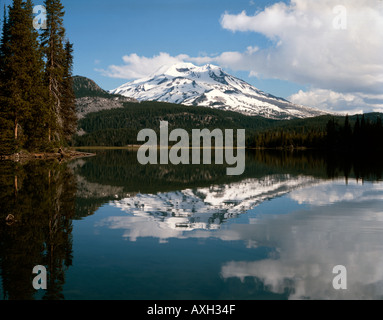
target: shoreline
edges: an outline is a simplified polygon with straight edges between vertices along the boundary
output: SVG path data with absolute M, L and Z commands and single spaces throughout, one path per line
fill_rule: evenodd
M 25 152 L 16 153 L 11 155 L 0 156 L 0 161 L 10 161 L 19 162 L 35 160 L 49 160 L 68 161 L 79 158 L 90 157 L 97 156 L 94 153 L 82 152 L 71 149 L 62 149 L 60 148 L 58 152 L 53 153 L 43 152 L 37 152 L 33 153 Z

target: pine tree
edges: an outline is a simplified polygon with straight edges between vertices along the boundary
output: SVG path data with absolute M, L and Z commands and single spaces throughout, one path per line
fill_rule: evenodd
M 61 117 L 63 120 L 63 134 L 65 141 L 69 142 L 72 136 L 77 130 L 77 118 L 76 111 L 75 96 L 73 86 L 73 79 L 72 75 L 73 65 L 73 45 L 67 40 L 65 44 L 65 49 L 64 74 L 62 88 L 62 94 Z
M 361 137 L 361 128 L 359 116 L 358 114 L 357 117 L 354 127 L 353 134 L 353 140 L 356 148 L 360 148 L 362 144 Z
M 21 59 L 23 51 L 23 41 L 26 37 L 25 26 L 25 16 L 21 0 L 15 0 L 9 10 L 9 17 L 5 22 L 3 28 L 5 32 L 3 36 L 2 45 L 2 79 L 1 91 L 2 95 L 2 108 L 7 120 L 12 121 L 14 139 L 17 144 L 19 136 L 19 128 L 21 120 L 28 115 L 28 110 L 27 105 L 22 96 L 22 89 L 25 83 L 24 80 L 26 73 L 25 65 Z
M 15 150 L 15 145 L 12 120 L 10 116 L 10 110 L 7 103 L 5 89 L 6 78 L 5 69 L 6 56 L 7 54 L 9 43 L 9 26 L 8 19 L 6 13 L 6 8 L 4 5 L 4 15 L 2 23 L 2 31 L 0 41 L 0 155 L 8 154 L 12 154 Z
M 3 111 L 6 116 L 8 125 L 11 120 L 13 124 L 13 133 L 14 143 L 17 149 L 25 147 L 40 147 L 44 142 L 44 138 L 41 134 L 43 128 L 45 124 L 44 118 L 46 105 L 45 100 L 46 96 L 43 81 L 43 75 L 44 65 L 37 33 L 33 26 L 33 5 L 31 0 L 24 2 L 20 0 L 14 0 L 12 5 L 9 9 L 9 17 L 3 27 L 2 53 L 3 57 L 1 71 L 2 82 L 1 91 Z M 40 142 L 35 143 L 38 137 Z
M 46 0 L 47 16 L 47 29 L 43 32 L 41 45 L 38 40 L 39 35 L 33 26 L 33 5 L 32 0 L 13 0 L 8 16 L 5 10 L 0 41 L 0 154 L 11 154 L 18 149 L 25 148 L 31 151 L 45 151 L 55 145 L 61 145 L 64 139 L 69 140 L 76 129 L 77 122 L 75 110 L 75 102 L 72 85 L 73 51 L 73 45 L 68 42 L 64 48 L 65 30 L 63 26 L 63 6 L 59 0 Z
M 28 121 L 24 126 L 27 139 L 26 147 L 30 150 L 43 150 L 47 148 L 48 136 L 46 128 L 48 120 L 48 91 L 44 81 L 44 66 L 43 55 L 40 44 L 38 40 L 39 35 L 33 27 L 33 5 L 31 0 L 27 0 L 25 4 L 25 8 L 28 15 L 28 24 L 31 28 L 30 36 L 29 40 L 30 42 L 28 47 L 30 48 L 28 58 L 30 62 L 30 68 L 29 72 L 33 75 L 29 90 L 25 93 L 32 107 L 31 114 L 31 121 Z
M 8 44 L 9 26 L 8 21 L 6 13 L 7 12 L 6 7 L 5 5 L 4 7 L 4 12 L 1 36 L 0 41 L 0 77 L 2 77 L 5 64 L 6 48 L 7 42 Z M 5 80 L 4 78 L 0 78 L 1 80 L 0 85 L 0 89 Z
M 345 121 L 344 126 L 342 130 L 342 147 L 348 149 L 351 147 L 352 130 L 349 119 L 349 115 L 347 114 L 345 118 Z
M 30 20 L 31 14 L 25 4 L 20 0 L 14 0 L 12 5 L 9 10 L 9 18 L 5 26 L 6 33 L 3 51 L 2 76 L 4 80 L 2 86 L 2 102 L 4 106 L 6 114 L 13 123 L 14 138 L 18 147 L 22 147 L 23 141 L 20 129 L 24 129 L 25 122 L 32 121 L 32 115 L 33 105 L 30 95 L 34 88 L 36 72 L 41 67 L 35 55 L 35 49 L 37 46 L 37 38 Z
M 49 141 L 56 141 L 60 142 L 62 135 L 64 125 L 61 112 L 62 104 L 62 94 L 61 90 L 64 77 L 64 71 L 65 51 L 63 45 L 65 35 L 65 31 L 63 24 L 64 9 L 60 1 L 61 0 L 45 0 L 45 5 L 47 12 L 47 28 L 42 32 L 41 41 L 46 61 L 45 78 L 49 93 L 49 110 L 48 133 Z

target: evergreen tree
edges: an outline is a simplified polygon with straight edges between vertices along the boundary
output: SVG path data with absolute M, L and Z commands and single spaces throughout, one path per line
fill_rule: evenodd
M 63 97 L 61 109 L 61 117 L 63 120 L 63 134 L 65 141 L 69 142 L 72 136 L 77 130 L 77 120 L 75 98 L 72 73 L 73 67 L 73 45 L 67 40 L 64 47 L 65 51 L 64 72 L 62 87 L 62 95 Z
M 329 149 L 333 149 L 337 144 L 338 136 L 338 125 L 335 120 L 334 118 L 330 120 L 329 120 L 326 126 L 327 138 L 327 146 Z
M 27 38 L 26 25 L 26 19 L 21 0 L 14 0 L 12 5 L 9 9 L 9 18 L 4 20 L 3 28 L 2 51 L 1 75 L 2 81 L 1 90 L 2 102 L 1 100 L 2 110 L 7 120 L 12 122 L 13 136 L 16 144 L 18 143 L 20 122 L 28 115 L 28 109 L 27 102 L 23 98 L 23 92 L 22 90 L 25 85 L 25 78 L 27 75 L 25 63 L 23 63 L 22 55 L 25 48 L 23 42 Z
M 361 126 L 359 116 L 358 114 L 357 117 L 354 127 L 353 134 L 353 139 L 355 147 L 358 148 L 362 145 L 361 136 L 360 138 L 361 132 Z
M 33 76 L 31 85 L 27 93 L 26 93 L 32 107 L 31 114 L 32 115 L 31 120 L 25 123 L 25 134 L 27 138 L 26 147 L 30 150 L 43 150 L 47 148 L 48 136 L 46 128 L 48 120 L 48 91 L 44 81 L 44 68 L 43 53 L 38 38 L 39 36 L 36 30 L 32 28 L 34 16 L 33 15 L 33 5 L 31 0 L 27 0 L 25 4 L 28 16 L 28 23 L 31 27 L 30 40 L 29 38 L 30 43 L 29 47 L 31 51 L 29 55 L 31 64 L 30 72 Z
M 5 64 L 6 48 L 7 42 L 8 44 L 8 40 L 9 30 L 8 32 L 9 26 L 8 21 L 6 13 L 7 12 L 6 7 L 5 5 L 4 8 L 4 14 L 2 23 L 2 28 L 0 40 L 0 81 L 1 79 L 0 85 L 0 89 L 5 80 L 3 77 L 3 72 Z
M 351 147 L 352 139 L 352 130 L 349 119 L 349 115 L 347 114 L 345 118 L 345 121 L 344 126 L 342 130 L 342 147 L 346 149 L 348 149 Z
M 11 154 L 24 147 L 30 151 L 47 151 L 54 145 L 59 146 L 65 138 L 68 142 L 71 136 L 76 130 L 75 100 L 72 87 L 73 45 L 68 42 L 64 47 L 65 30 L 63 26 L 63 6 L 59 0 L 45 0 L 47 11 L 47 29 L 42 32 L 42 43 L 38 41 L 39 36 L 33 25 L 34 14 L 32 0 L 14 0 L 7 13 L 5 9 L 0 42 L 0 154 Z
M 26 2 L 19 0 L 14 0 L 12 5 L 9 9 L 9 16 L 3 26 L 2 47 L 2 51 L 1 75 L 2 79 L 1 92 L 1 101 L 2 111 L 6 116 L 7 124 L 10 120 L 13 125 L 13 135 L 16 146 L 19 148 L 23 147 L 24 143 L 30 144 L 33 137 L 25 134 L 37 131 L 31 130 L 29 124 L 34 124 L 35 128 L 40 124 L 38 119 L 43 116 L 44 96 L 42 82 L 43 72 L 43 61 L 39 49 L 38 36 L 33 27 L 32 20 L 33 22 L 32 3 L 30 0 Z
M 64 9 L 60 1 L 61 0 L 45 0 L 45 5 L 47 12 L 47 28 L 42 32 L 41 39 L 46 61 L 46 67 L 45 69 L 46 77 L 45 81 L 49 92 L 49 106 L 48 137 L 50 141 L 56 141 L 60 142 L 62 135 L 64 124 L 62 117 L 62 85 L 64 77 L 64 71 L 65 51 L 63 46 L 65 35 L 65 31 L 63 24 Z
M 12 120 L 10 116 L 11 112 L 6 101 L 5 86 L 6 81 L 5 66 L 6 59 L 5 58 L 7 55 L 9 43 L 9 25 L 6 13 L 6 8 L 4 5 L 4 15 L 2 23 L 2 31 L 0 41 L 0 154 L 12 154 L 15 150 L 15 146 L 13 126 Z

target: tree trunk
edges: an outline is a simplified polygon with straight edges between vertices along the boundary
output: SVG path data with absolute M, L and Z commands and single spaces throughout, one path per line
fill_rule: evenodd
M 19 139 L 18 138 L 18 121 L 16 117 L 15 122 L 15 129 L 14 127 L 15 140 Z
M 14 184 L 15 192 L 15 196 L 17 196 L 18 190 L 18 178 L 16 175 L 14 178 Z

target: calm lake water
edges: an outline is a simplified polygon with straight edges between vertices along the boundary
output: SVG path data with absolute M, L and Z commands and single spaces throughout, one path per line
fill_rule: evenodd
M 0 162 L 0 299 L 99 299 L 156 300 L 179 299 L 187 300 L 224 299 L 236 300 L 285 299 L 383 299 L 383 163 L 374 157 L 338 158 L 308 153 L 247 152 L 245 174 L 235 177 L 226 176 L 226 167 L 217 165 L 191 166 L 139 165 L 134 151 L 98 151 L 97 157 L 78 159 L 66 164 L 55 162 L 35 162 L 24 165 L 7 162 Z M 48 274 L 48 290 L 35 291 L 32 286 L 32 268 L 37 265 L 47 266 Z M 333 268 L 338 264 L 347 268 L 347 290 L 335 290 L 333 286 Z

